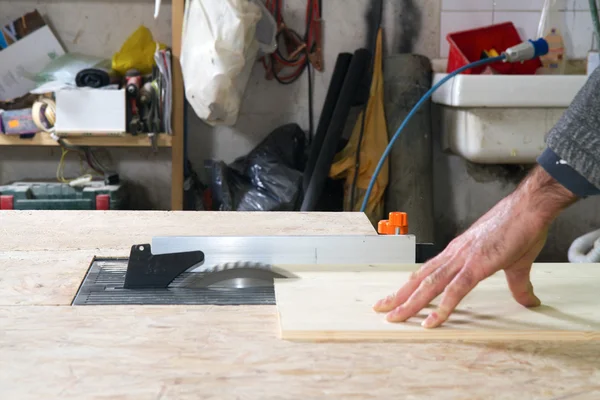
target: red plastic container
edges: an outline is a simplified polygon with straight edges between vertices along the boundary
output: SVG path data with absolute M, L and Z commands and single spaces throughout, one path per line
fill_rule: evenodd
M 451 33 L 446 36 L 450 46 L 447 69 L 448 74 L 453 71 L 472 62 L 480 60 L 482 52 L 494 49 L 500 54 L 508 48 L 523 42 L 512 21 L 476 29 Z M 531 74 L 535 74 L 536 70 L 542 65 L 540 60 L 538 58 L 521 63 L 509 63 L 499 62 L 488 65 L 501 74 L 526 75 Z M 462 74 L 481 74 L 488 66 L 483 66 L 467 70 Z

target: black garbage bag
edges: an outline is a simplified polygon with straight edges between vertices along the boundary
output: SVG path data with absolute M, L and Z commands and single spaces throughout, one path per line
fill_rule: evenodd
M 302 184 L 305 159 L 306 141 L 305 132 L 296 124 L 289 124 L 277 128 L 272 132 L 246 156 L 236 159 L 232 164 L 228 165 L 221 161 L 210 163 L 211 175 L 211 188 L 213 200 L 213 209 L 224 211 L 294 211 L 299 209 L 302 199 Z

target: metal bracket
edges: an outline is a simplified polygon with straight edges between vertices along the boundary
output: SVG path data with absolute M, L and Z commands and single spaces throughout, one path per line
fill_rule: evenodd
M 196 282 L 191 287 L 205 287 L 214 283 L 229 279 L 245 281 L 270 279 L 277 276 L 272 269 L 275 265 L 298 264 L 368 264 L 424 263 L 439 253 L 433 244 L 415 244 L 415 236 L 408 235 L 350 236 L 287 237 L 283 236 L 265 237 L 157 237 L 153 239 L 154 255 L 150 244 L 132 245 L 123 287 L 127 289 L 156 288 L 166 288 L 185 271 L 204 273 L 194 274 L 185 281 Z M 268 267 L 260 268 L 261 264 Z
M 167 288 L 172 281 L 178 276 L 190 268 L 204 261 L 204 253 L 201 251 L 194 251 L 165 254 L 152 254 L 150 243 L 132 246 L 123 288 L 129 289 L 136 288 Z
M 308 264 L 333 265 L 362 264 L 406 264 L 415 262 L 416 238 L 412 235 L 343 235 L 339 236 L 324 235 L 320 236 L 185 236 L 153 237 L 152 242 L 155 254 L 167 254 L 200 250 L 204 252 L 205 258 L 203 265 L 196 268 L 192 272 L 202 272 L 213 267 L 230 263 L 249 262 L 275 266 Z

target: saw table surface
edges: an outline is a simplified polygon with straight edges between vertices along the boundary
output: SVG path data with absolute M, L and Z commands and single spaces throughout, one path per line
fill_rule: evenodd
M 263 235 L 376 234 L 363 214 L 120 212 L 0 212 L 0 399 L 312 399 L 331 398 L 490 399 L 600 399 L 600 342 L 499 342 L 491 344 L 473 343 L 296 343 L 279 340 L 276 306 L 219 307 L 215 306 L 69 306 L 93 256 L 128 256 L 131 244 L 147 243 L 156 235 Z

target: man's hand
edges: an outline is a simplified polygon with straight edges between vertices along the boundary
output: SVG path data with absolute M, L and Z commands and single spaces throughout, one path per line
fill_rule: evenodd
M 445 322 L 460 302 L 479 282 L 504 268 L 510 291 L 516 301 L 527 307 L 540 305 L 540 300 L 535 296 L 530 279 L 530 272 L 532 264 L 543 248 L 549 226 L 562 210 L 576 201 L 576 197 L 546 173 L 542 168 L 537 167 L 514 192 L 499 203 L 461 235 L 451 242 L 442 253 L 422 266 L 399 291 L 376 303 L 374 309 L 378 312 L 386 312 L 388 321 L 393 322 L 402 322 L 414 316 L 429 304 L 433 299 L 442 294 L 438 308 L 425 319 L 422 324 L 425 328 L 434 328 Z

